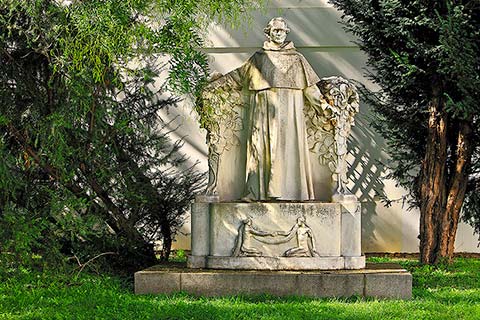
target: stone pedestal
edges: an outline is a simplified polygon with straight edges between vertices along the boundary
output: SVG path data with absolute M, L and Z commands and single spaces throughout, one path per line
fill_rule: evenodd
M 368 264 L 365 269 L 357 270 L 311 271 L 287 271 L 277 272 L 262 270 L 249 271 L 241 270 L 208 270 L 177 267 L 163 267 L 157 266 L 135 273 L 135 294 L 166 294 L 180 292 L 203 296 L 226 296 L 242 294 L 256 295 L 261 294 L 268 294 L 279 296 L 342 297 L 358 296 L 365 297 L 404 299 L 410 299 L 412 295 L 412 275 L 398 265 L 394 264 Z
M 192 254 L 188 260 L 188 267 L 193 268 L 260 270 L 321 270 L 344 269 L 360 269 L 365 267 L 365 258 L 361 253 L 361 206 L 359 202 L 353 201 L 338 203 L 308 202 L 257 202 L 253 203 L 237 202 L 202 202 L 198 198 L 192 208 Z

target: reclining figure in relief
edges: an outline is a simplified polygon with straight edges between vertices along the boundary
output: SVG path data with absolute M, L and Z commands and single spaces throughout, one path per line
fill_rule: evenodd
M 207 141 L 209 145 L 209 181 L 206 195 L 217 195 L 218 170 L 221 154 L 238 141 L 238 132 L 243 129 L 247 130 L 246 153 L 246 163 L 244 200 L 315 200 L 309 152 L 316 153 L 320 162 L 328 167 L 336 184 L 335 194 L 346 194 L 347 171 L 345 157 L 347 153 L 347 140 L 354 122 L 354 115 L 358 112 L 359 100 L 356 88 L 346 80 L 339 77 L 319 78 L 304 56 L 297 51 L 291 41 L 285 41 L 290 30 L 284 18 L 273 18 L 264 30 L 267 39 L 262 48 L 252 56 L 240 67 L 210 82 L 203 91 L 202 108 L 208 116 L 208 121 L 203 121 L 207 131 Z

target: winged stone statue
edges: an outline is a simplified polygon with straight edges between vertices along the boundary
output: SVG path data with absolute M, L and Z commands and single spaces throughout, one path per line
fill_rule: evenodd
M 223 153 L 231 147 L 240 143 L 239 132 L 246 129 L 247 136 L 245 148 L 246 156 L 246 167 L 243 199 L 248 201 L 269 200 L 315 200 L 310 152 L 316 153 L 319 162 L 328 166 L 335 184 L 335 194 L 347 194 L 347 141 L 354 123 L 354 116 L 359 110 L 359 98 L 356 88 L 348 81 L 340 77 L 319 78 L 304 56 L 296 50 L 292 42 L 286 40 L 289 29 L 285 20 L 279 17 L 271 19 L 264 31 L 267 38 L 262 48 L 253 55 L 240 67 L 222 76 L 215 76 L 204 90 L 200 103 L 203 117 L 202 122 L 207 131 L 207 141 L 209 148 L 209 182 L 207 188 L 207 195 L 217 195 L 219 161 Z

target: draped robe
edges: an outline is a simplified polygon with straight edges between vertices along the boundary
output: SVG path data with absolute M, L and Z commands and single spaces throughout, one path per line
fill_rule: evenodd
M 265 42 L 263 49 L 256 52 L 245 64 L 225 75 L 223 80 L 237 85 L 230 90 L 248 90 L 249 99 L 249 113 L 246 123 L 248 133 L 246 167 L 246 179 L 245 198 L 256 200 L 314 200 L 314 193 L 304 112 L 304 107 L 307 102 L 316 107 L 321 107 L 323 101 L 322 96 L 316 84 L 320 81 L 313 69 L 302 54 L 296 51 L 292 42 L 285 42 L 281 48 L 272 47 L 269 42 Z

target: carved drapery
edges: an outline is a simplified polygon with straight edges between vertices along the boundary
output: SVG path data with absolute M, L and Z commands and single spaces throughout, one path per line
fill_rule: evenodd
M 317 155 L 320 163 L 328 166 L 333 180 L 336 184 L 335 193 L 340 194 L 347 194 L 346 185 L 348 181 L 347 174 L 348 169 L 346 161 L 347 151 L 347 141 L 355 122 L 354 117 L 359 110 L 359 97 L 355 86 L 343 78 L 335 77 L 322 78 L 317 85 L 330 107 L 325 109 L 315 108 L 307 103 L 304 110 L 307 128 L 307 134 L 310 150 Z M 214 86 L 208 85 L 202 96 L 203 125 L 207 130 L 207 141 L 209 149 L 209 180 L 207 190 L 207 195 L 217 195 L 218 170 L 220 155 L 234 145 L 238 145 L 240 140 L 238 135 L 243 128 L 247 119 L 241 118 L 247 113 L 242 111 L 246 106 L 248 92 L 244 92 L 238 88 L 238 83 L 226 77 L 224 81 L 216 81 Z

